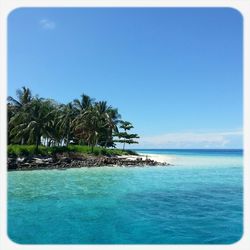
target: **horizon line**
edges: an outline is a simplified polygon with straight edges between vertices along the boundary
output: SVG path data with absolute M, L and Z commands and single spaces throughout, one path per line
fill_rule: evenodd
M 244 150 L 244 148 L 128 148 L 130 151 L 130 149 L 133 150 Z

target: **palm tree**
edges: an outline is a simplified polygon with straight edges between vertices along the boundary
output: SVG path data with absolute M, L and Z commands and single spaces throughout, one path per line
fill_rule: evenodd
M 91 150 L 93 153 L 93 148 L 98 144 L 101 134 L 106 125 L 107 113 L 111 108 L 111 106 L 107 106 L 107 102 L 97 102 L 93 104 L 95 105 L 91 105 L 86 108 L 84 112 L 81 113 L 76 117 L 75 122 L 75 129 L 88 144 L 90 147 L 91 145 Z
M 31 90 L 29 88 L 23 87 L 21 88 L 23 89 L 19 89 L 16 91 L 17 99 L 14 98 L 10 96 L 8 98 L 8 102 L 18 109 L 19 110 L 21 108 L 25 105 L 31 102 L 32 98 Z
M 17 99 L 13 98 L 14 97 L 9 96 L 7 100 L 8 100 L 8 126 L 8 141 L 9 143 L 14 142 L 21 143 L 19 144 L 23 144 L 25 143 L 27 138 L 25 138 L 25 136 L 18 139 L 12 134 L 12 136 L 10 132 L 15 126 L 14 122 L 10 123 L 11 118 L 12 120 L 15 115 L 20 115 L 19 119 L 23 116 L 26 111 L 24 110 L 28 107 L 27 106 L 32 100 L 33 98 L 30 89 L 25 87 L 22 87 L 22 89 L 18 89 L 16 92 Z
M 113 134 L 116 133 L 118 133 L 118 127 L 117 125 L 121 116 L 118 112 L 118 109 L 111 108 L 107 110 L 105 120 L 105 128 L 104 132 L 105 134 L 104 138 L 105 138 L 104 143 L 105 149 L 108 145 L 110 146 L 114 146 L 113 138 Z
M 11 144 L 13 142 L 13 138 L 11 137 L 10 132 L 14 127 L 14 125 L 9 123 L 11 122 L 10 121 L 13 116 L 14 118 L 15 113 L 16 115 L 16 110 L 14 106 L 15 105 L 10 104 L 12 103 L 7 103 L 7 111 L 8 127 L 8 137 L 7 135 L 8 140 L 8 144 Z
M 125 147 L 125 143 L 137 143 L 133 138 L 140 138 L 135 134 L 128 134 L 127 131 L 133 128 L 132 123 L 125 121 L 120 121 L 121 116 L 116 108 L 114 108 L 105 101 L 94 102 L 88 95 L 82 94 L 80 99 L 76 99 L 68 104 L 59 104 L 52 100 L 32 96 L 30 88 L 23 87 L 17 90 L 17 98 L 8 97 L 8 143 L 29 144 L 36 144 L 36 151 L 43 140 L 46 146 L 55 145 L 62 145 L 63 141 L 67 146 L 73 139 L 74 143 L 85 144 L 91 147 L 92 153 L 95 146 L 107 147 L 114 146 L 114 136 L 118 136 L 123 145 L 123 151 Z M 119 121 L 124 132 L 119 134 L 118 128 Z
M 36 146 L 36 150 L 38 150 L 38 147 L 41 143 L 41 136 L 47 137 L 49 135 L 48 130 L 49 124 L 52 120 L 54 109 L 52 102 L 50 100 L 46 100 L 37 97 L 32 100 L 28 105 L 27 103 L 26 109 L 22 112 L 18 112 L 9 122 L 17 125 L 11 130 L 11 134 L 17 138 L 27 136 L 28 138 L 27 142 L 31 144 L 34 143 Z
M 57 146 L 61 145 L 61 143 L 63 139 L 63 134 L 64 134 L 60 126 L 61 121 L 61 117 L 60 117 L 62 113 L 61 108 L 60 110 L 59 106 L 55 106 L 54 112 L 53 110 L 51 114 L 52 116 L 50 121 L 47 125 L 47 135 L 46 139 L 47 143 L 47 147 L 48 146 L 54 145 L 53 146 L 57 145 Z
M 76 110 L 71 102 L 66 105 L 61 105 L 61 112 L 59 116 L 59 127 L 63 132 L 63 138 L 65 139 L 66 143 L 67 147 L 69 143 L 73 136 L 73 121 L 75 120 L 76 116 Z
M 97 106 L 91 106 L 81 115 L 79 117 L 78 121 L 80 121 L 77 126 L 76 128 L 82 127 L 83 137 L 88 144 L 90 147 L 91 145 L 91 152 L 93 152 L 94 145 L 95 146 L 98 142 L 98 140 L 100 128 L 100 116 L 97 108 L 95 107 Z
M 73 104 L 76 109 L 79 112 L 77 113 L 82 113 L 86 111 L 88 108 L 92 106 L 94 99 L 90 98 L 88 95 L 82 94 L 81 97 L 81 99 L 74 99 Z
M 96 115 L 98 117 L 99 121 L 99 127 L 96 140 L 96 146 L 99 142 L 102 146 L 104 142 L 106 145 L 107 137 L 107 133 L 109 125 L 109 112 L 111 112 L 112 108 L 112 107 L 108 105 L 106 101 L 100 101 L 95 103 Z M 101 140 L 103 141 L 100 141 Z

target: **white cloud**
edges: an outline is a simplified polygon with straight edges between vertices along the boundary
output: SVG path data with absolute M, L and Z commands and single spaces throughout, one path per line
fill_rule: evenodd
M 242 130 L 230 130 L 222 132 L 191 132 L 171 133 L 167 133 L 159 135 L 153 136 L 143 136 L 139 139 L 139 143 L 138 148 L 242 148 Z
M 39 23 L 43 29 L 50 30 L 52 30 L 56 28 L 56 26 L 55 22 L 48 19 L 43 19 L 39 21 Z

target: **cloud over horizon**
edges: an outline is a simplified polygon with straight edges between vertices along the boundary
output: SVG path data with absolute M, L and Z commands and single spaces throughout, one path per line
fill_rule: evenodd
M 243 148 L 243 134 L 241 129 L 236 130 L 230 130 L 222 132 L 190 132 L 172 133 L 168 133 L 159 135 L 151 136 L 142 136 L 139 140 L 139 145 L 132 146 L 135 148 L 202 148 L 206 149 L 211 148 L 215 148 L 213 149 L 219 148 L 223 149 L 230 148 Z

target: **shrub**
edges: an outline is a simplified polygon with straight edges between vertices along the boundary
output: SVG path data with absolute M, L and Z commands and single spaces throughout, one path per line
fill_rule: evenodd
M 8 145 L 8 155 L 15 156 L 23 156 L 44 155 L 44 156 L 58 154 L 56 153 L 74 152 L 82 154 L 92 154 L 91 149 L 91 147 L 84 145 L 85 146 L 77 145 L 69 145 L 68 147 L 64 146 L 57 146 L 51 147 L 39 146 L 37 152 L 36 150 L 36 146 L 34 145 Z M 130 154 L 133 155 L 137 155 L 134 151 L 130 150 L 125 150 L 123 151 L 119 149 L 110 149 L 98 147 L 94 147 L 94 149 L 93 153 L 95 156 L 104 155 L 110 156 L 113 155 L 126 155 Z

